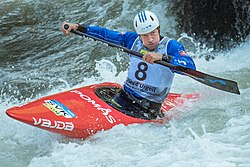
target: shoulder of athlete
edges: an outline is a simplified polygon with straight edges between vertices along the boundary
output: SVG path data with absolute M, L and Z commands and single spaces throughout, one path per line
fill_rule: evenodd
M 175 40 L 170 40 L 168 43 L 168 47 L 167 52 L 169 53 L 166 53 L 172 57 L 170 63 L 174 65 L 187 67 L 192 69 L 196 69 L 196 68 L 195 64 L 193 60 L 186 52 L 183 45 L 179 42 Z
M 166 54 L 173 56 L 177 56 L 177 57 L 181 56 L 185 56 L 190 57 L 186 52 L 184 46 L 179 42 L 176 40 L 172 39 L 168 42 L 167 51 L 168 53 Z
M 130 49 L 132 48 L 134 42 L 138 36 L 139 35 L 135 32 L 120 32 L 122 35 L 123 40 L 125 41 L 125 45 L 124 46 Z

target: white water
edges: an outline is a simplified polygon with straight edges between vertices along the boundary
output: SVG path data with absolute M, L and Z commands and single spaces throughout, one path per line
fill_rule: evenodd
M 250 117 L 249 113 L 250 109 L 250 90 L 249 82 L 247 83 L 248 87 L 240 90 L 242 95 L 235 95 L 219 91 L 200 84 L 187 77 L 177 76 L 174 82 L 173 91 L 178 90 L 178 92 L 201 92 L 202 98 L 197 102 L 180 117 L 171 121 L 167 124 L 163 126 L 154 124 L 134 125 L 127 126 L 119 125 L 108 131 L 99 133 L 83 141 L 69 139 L 20 123 L 9 118 L 3 112 L 13 104 L 1 104 L 0 120 L 1 124 L 0 138 L 1 158 L 1 165 L 6 166 L 27 166 L 31 167 L 48 166 L 63 166 L 67 167 L 72 166 L 161 166 L 175 167 L 190 166 L 198 167 L 203 166 L 210 167 L 214 166 L 235 167 L 245 167 L 250 166 Z M 219 76 L 225 73 L 232 73 L 236 75 L 241 75 L 237 71 L 249 70 L 248 64 L 250 63 L 248 56 L 250 46 L 248 41 L 245 45 L 237 48 L 231 51 L 229 56 L 222 56 L 226 53 L 221 53 L 221 56 L 217 57 L 215 61 L 208 62 L 198 58 L 196 62 L 199 70 Z M 126 72 L 121 72 L 119 76 L 115 76 L 108 70 L 97 65 L 97 69 L 103 74 L 98 78 L 87 78 L 83 85 L 87 85 L 94 82 L 105 81 L 104 78 L 122 83 Z M 116 71 L 115 66 L 110 62 L 106 60 L 102 60 L 102 65 L 107 63 L 112 71 Z
M 164 125 L 152 124 L 133 125 L 127 126 L 119 125 L 108 131 L 100 132 L 92 137 L 84 140 L 73 140 L 35 128 L 9 118 L 5 113 L 8 108 L 44 96 L 73 88 L 106 81 L 118 82 L 122 84 L 126 75 L 126 71 L 119 72 L 118 68 L 124 65 L 125 58 L 121 58 L 121 52 L 117 51 L 116 56 L 107 48 L 105 52 L 110 51 L 113 59 L 97 57 L 97 61 L 89 62 L 98 75 L 89 77 L 78 71 L 72 71 L 73 68 L 82 70 L 85 65 L 83 59 L 87 59 L 92 49 L 83 50 L 79 57 L 74 55 L 81 48 L 85 49 L 80 38 L 73 38 L 79 42 L 73 45 L 65 49 L 64 43 L 71 39 L 66 37 L 65 41 L 61 40 L 58 45 L 64 45 L 60 48 L 52 46 L 43 52 L 24 60 L 30 60 L 22 67 L 22 61 L 16 61 L 21 64 L 12 64 L 13 71 L 0 67 L 0 75 L 2 80 L 9 78 L 3 86 L 9 85 L 10 93 L 0 87 L 1 102 L 0 107 L 0 167 L 25 167 L 47 167 L 98 166 L 103 167 L 107 166 L 120 167 L 130 166 L 143 167 L 147 166 L 158 167 L 218 167 L 250 167 L 250 102 L 250 70 L 249 66 L 250 40 L 229 52 L 219 52 L 215 60 L 207 61 L 203 59 L 195 59 L 198 70 L 213 75 L 237 81 L 242 95 L 235 95 L 217 90 L 201 84 L 188 77 L 176 75 L 171 92 L 186 93 L 197 92 L 201 93 L 201 98 L 187 109 L 180 108 L 181 116 L 174 119 Z M 131 19 L 126 20 L 126 16 L 131 14 L 130 10 L 132 2 L 124 1 L 121 16 L 107 22 L 103 21 L 102 8 L 98 8 L 98 1 L 91 6 L 88 12 L 96 13 L 93 18 L 89 16 L 89 21 L 109 27 L 121 26 L 121 31 L 126 25 L 119 20 L 129 23 Z M 51 84 L 51 87 L 45 87 L 43 91 L 34 90 L 34 95 L 21 101 L 13 100 L 16 95 L 22 95 L 10 82 L 22 82 L 26 74 L 30 80 L 36 76 L 43 75 L 35 81 L 35 88 L 40 86 L 41 80 Z M 168 18 L 165 22 L 163 29 L 168 32 L 173 28 L 168 25 L 173 25 L 174 19 Z M 164 13 L 163 4 L 159 3 L 152 9 L 160 9 L 159 13 Z M 116 2 L 111 1 L 104 8 L 109 9 Z M 75 5 L 75 15 L 79 16 L 79 5 Z M 84 46 L 91 46 L 92 41 L 84 41 Z M 54 49 L 58 51 L 48 56 L 43 56 Z M 44 77 L 44 68 L 51 74 Z M 97 47 L 106 48 L 101 45 L 93 45 Z M 56 67 L 52 66 L 51 62 L 56 63 Z M 60 17 L 73 18 L 68 15 Z M 87 2 L 92 5 L 92 0 Z M 67 61 L 72 62 L 66 65 Z M 162 14 L 161 18 L 166 17 Z M 106 9 L 104 13 L 108 13 Z M 66 73 L 71 70 L 71 73 Z

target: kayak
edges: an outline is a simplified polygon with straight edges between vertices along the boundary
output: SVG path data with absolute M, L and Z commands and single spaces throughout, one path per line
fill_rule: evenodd
M 105 82 L 106 83 L 95 84 L 70 90 L 52 95 L 47 96 L 20 106 L 16 106 L 11 108 L 6 111 L 7 116 L 22 122 L 51 132 L 60 134 L 72 138 L 86 138 L 100 131 L 111 129 L 113 127 L 120 124 L 127 125 L 135 123 L 143 124 L 144 123 L 153 122 L 163 124 L 171 119 L 167 113 L 183 105 L 188 100 L 196 100 L 200 97 L 198 93 L 184 94 L 170 93 L 162 105 L 162 111 L 165 117 L 154 119 L 149 119 L 139 118 L 132 114 L 120 110 L 110 103 L 111 100 L 122 87 L 120 84 L 115 83 Z

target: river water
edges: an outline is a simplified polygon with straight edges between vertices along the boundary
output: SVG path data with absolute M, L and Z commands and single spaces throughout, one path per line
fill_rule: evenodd
M 188 36 L 178 34 L 175 28 L 175 18 L 167 13 L 168 2 L 162 1 L 151 1 L 135 2 L 127 0 L 117 2 L 108 0 L 96 1 L 92 0 L 84 1 L 69 1 L 57 0 L 53 1 L 8 0 L 0 2 L 0 35 L 0 138 L 0 167 L 11 167 L 15 166 L 22 167 L 41 167 L 98 166 L 102 167 L 109 166 L 157 166 L 180 167 L 189 166 L 198 167 L 202 166 L 207 167 L 217 166 L 230 167 L 250 167 L 250 83 L 250 70 L 249 65 L 250 39 L 230 51 L 215 51 L 211 48 L 199 45 L 199 41 L 194 41 Z M 145 8 L 153 11 L 160 17 L 162 33 L 185 42 L 190 55 L 194 57 L 198 70 L 212 75 L 237 81 L 242 95 L 236 95 L 216 90 L 201 84 L 187 77 L 176 75 L 171 92 L 184 93 L 198 92 L 202 95 L 198 101 L 187 108 L 180 108 L 177 112 L 183 113 L 164 125 L 150 124 L 124 126 L 119 125 L 108 131 L 101 132 L 85 140 L 69 139 L 65 137 L 35 128 L 9 118 L 5 113 L 8 108 L 28 102 L 44 96 L 86 85 L 108 81 L 123 83 L 126 76 L 128 61 L 126 54 L 102 44 L 73 35 L 66 37 L 60 32 L 61 21 L 84 22 L 122 31 L 133 31 L 132 19 L 135 14 Z M 216 56 L 207 62 L 204 56 L 212 54 Z M 157 5 L 148 5 L 153 3 Z

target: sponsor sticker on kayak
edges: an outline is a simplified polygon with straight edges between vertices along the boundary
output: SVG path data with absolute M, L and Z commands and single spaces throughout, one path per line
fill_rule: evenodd
M 45 106 L 58 116 L 62 116 L 66 118 L 75 118 L 76 116 L 76 114 L 69 109 L 67 107 L 56 100 L 45 100 L 44 102 L 46 103 L 42 104 Z
M 42 118 L 38 118 L 32 117 L 34 122 L 35 127 L 36 126 L 39 126 L 53 129 L 57 129 L 61 130 L 72 131 L 74 130 L 74 124 L 71 122 L 55 121 L 57 120 L 53 121 L 46 119 Z
M 94 100 L 90 97 L 88 95 L 84 94 L 81 92 L 77 90 L 74 90 L 70 91 L 70 92 L 78 94 L 80 98 L 84 100 L 93 105 L 93 107 L 97 109 L 99 111 L 101 111 L 102 115 L 105 117 L 108 122 L 112 124 L 116 122 L 116 120 L 111 114 L 112 110 L 108 108 L 104 108 Z

